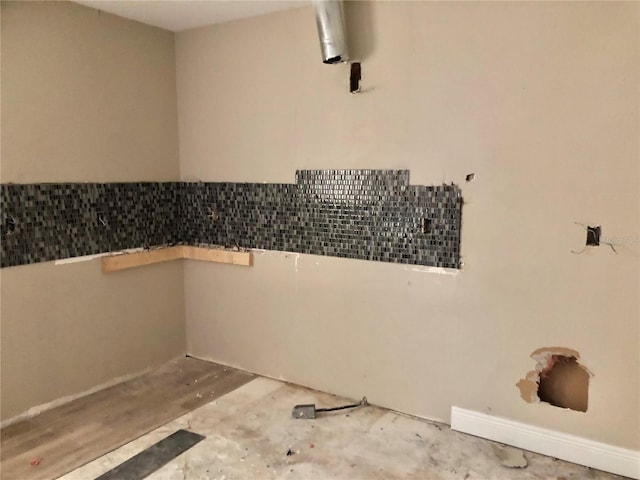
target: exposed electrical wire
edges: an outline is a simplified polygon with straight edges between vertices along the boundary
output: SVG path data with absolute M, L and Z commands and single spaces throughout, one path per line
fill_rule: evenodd
M 367 406 L 368 402 L 366 397 L 362 397 L 364 398 L 359 403 L 347 405 L 339 406 L 340 407 L 324 408 L 316 409 L 316 412 L 322 412 L 337 411 L 339 410 L 355 408 L 361 406 Z
M 321 412 L 329 412 L 347 409 L 351 409 L 363 406 L 369 405 L 366 397 L 363 397 L 361 401 L 355 404 L 345 405 L 337 407 L 325 408 L 316 409 L 315 404 L 311 404 L 297 405 L 293 408 L 292 413 L 292 417 L 296 419 L 312 419 L 316 418 L 316 413 Z

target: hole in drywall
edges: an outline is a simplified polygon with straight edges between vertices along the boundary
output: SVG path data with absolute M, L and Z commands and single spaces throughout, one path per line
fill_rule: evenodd
M 600 244 L 601 226 L 587 226 L 587 233 L 586 246 L 599 246 Z
M 350 93 L 356 93 L 360 91 L 361 69 L 361 64 L 358 62 L 354 62 L 350 64 Z
M 467 175 L 466 176 L 465 178 L 466 182 L 472 182 L 475 178 L 475 173 L 471 173 Z
M 574 356 L 552 355 L 547 365 L 544 370 L 540 372 L 539 378 L 538 395 L 540 401 L 546 402 L 554 406 L 585 412 L 587 411 L 588 401 L 588 392 L 589 374 L 578 362 Z
M 591 375 L 588 369 L 578 362 L 580 356 L 577 351 L 562 347 L 539 348 L 530 355 L 537 363 L 535 370 L 528 372 L 526 376 L 516 384 L 520 392 L 521 397 L 528 403 L 535 403 L 544 402 L 557 407 L 570 409 L 583 412 L 587 412 L 588 402 L 588 388 Z

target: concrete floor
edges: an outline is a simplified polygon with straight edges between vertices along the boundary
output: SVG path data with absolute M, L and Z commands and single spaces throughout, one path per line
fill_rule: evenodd
M 447 426 L 428 422 L 372 406 L 320 416 L 314 420 L 291 419 L 291 409 L 295 404 L 316 403 L 317 407 L 342 405 L 350 402 L 330 395 L 264 378 L 258 378 L 245 385 L 62 477 L 66 480 L 84 480 L 97 477 L 181 428 L 205 435 L 205 439 L 149 476 L 148 480 L 271 479 L 342 479 L 501 480 L 539 479 L 550 480 L 591 479 L 610 480 L 623 478 L 528 452 L 524 453 L 527 465 L 523 468 L 511 468 L 503 465 L 501 457 L 510 454 L 520 455 L 517 450 L 450 430 Z

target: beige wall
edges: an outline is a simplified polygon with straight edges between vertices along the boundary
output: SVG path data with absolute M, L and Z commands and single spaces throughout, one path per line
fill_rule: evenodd
M 2 148 L 1 177 L 3 183 L 177 180 L 179 171 L 173 34 L 68 2 L 2 2 Z M 101 274 L 99 261 L 55 266 L 52 262 L 1 269 L 1 418 L 5 420 L 35 406 L 77 394 L 120 377 L 140 372 L 185 352 L 183 279 L 181 263 L 164 264 L 128 272 L 107 275 Z
M 192 263 L 185 264 L 188 353 L 355 398 L 366 395 L 372 402 L 425 417 L 448 420 L 451 405 L 474 409 L 632 449 L 640 448 L 640 325 L 639 67 L 639 3 L 497 3 L 375 2 L 347 5 L 350 32 L 357 40 L 354 57 L 363 61 L 363 93 L 348 94 L 348 67 L 322 65 L 312 11 L 307 8 L 180 33 L 176 37 L 181 176 L 186 180 L 274 182 L 293 182 L 296 168 L 409 168 L 414 185 L 455 181 L 462 186 L 465 200 L 462 236 L 463 270 L 454 276 L 406 266 L 271 252 L 257 256 L 253 269 Z M 539 347 L 570 347 L 581 353 L 581 361 L 593 374 L 586 414 L 522 401 L 515 383 L 535 365 L 528 355 Z M 577 222 L 603 225 L 603 235 L 616 243 L 617 254 L 605 245 L 577 255 L 587 236 Z M 476 172 L 476 181 L 465 184 L 465 174 Z
M 179 174 L 177 132 L 174 41 L 172 33 L 69 2 L 8 2 L 2 1 L 2 150 L 1 181 L 5 183 L 61 182 L 157 181 L 176 180 Z
M 83 392 L 123 376 L 134 374 L 184 354 L 184 307 L 182 293 L 182 262 L 172 262 L 111 274 L 102 274 L 98 260 L 73 264 L 55 265 L 51 262 L 35 265 L 2 269 L 2 358 L 2 418 L 9 418 L 31 407 Z

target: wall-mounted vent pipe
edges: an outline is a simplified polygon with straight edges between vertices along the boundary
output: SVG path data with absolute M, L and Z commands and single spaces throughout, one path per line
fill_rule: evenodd
M 345 26 L 343 15 L 343 6 L 341 0 L 312 0 L 315 13 L 316 21 L 321 48 L 323 63 L 330 64 L 345 62 L 349 60 L 347 49 Z

